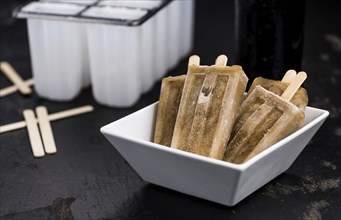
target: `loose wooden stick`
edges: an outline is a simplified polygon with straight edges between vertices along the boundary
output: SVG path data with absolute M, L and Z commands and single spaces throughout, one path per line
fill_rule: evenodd
M 1 89 L 0 90 L 0 97 L 3 97 L 11 94 L 18 91 L 19 90 L 17 86 L 15 85 L 14 85 Z M 31 79 L 25 80 L 24 83 L 28 86 L 32 86 L 34 83 L 34 81 L 32 77 Z
M 8 78 L 12 81 L 14 85 L 18 87 L 18 89 L 22 94 L 27 95 L 31 93 L 32 91 L 30 87 L 28 86 L 14 69 L 8 62 L 0 62 L 0 68 Z
M 228 59 L 226 55 L 222 55 L 218 56 L 215 62 L 215 65 L 220 66 L 226 66 Z
M 286 100 L 290 101 L 290 100 L 294 95 L 299 88 L 303 83 L 307 77 L 307 74 L 304 72 L 302 71 L 298 73 L 295 78 L 289 85 L 282 95 L 281 97 Z
M 42 142 L 39 131 L 36 121 L 35 116 L 33 111 L 29 109 L 27 109 L 23 111 L 23 115 L 25 119 L 29 137 L 31 145 L 32 150 L 34 157 L 43 157 L 45 154 Z
M 64 118 L 73 116 L 85 113 L 90 112 L 94 110 L 93 106 L 89 105 L 85 105 L 85 106 L 80 107 L 68 110 L 63 111 L 49 115 L 49 120 L 52 121 L 62 119 Z
M 296 71 L 291 69 L 292 70 L 288 70 L 285 74 L 281 81 L 282 82 L 286 83 L 290 83 L 295 79 L 296 75 Z
M 39 124 L 40 131 L 42 138 L 44 146 L 45 152 L 48 154 L 53 154 L 57 152 L 57 151 L 53 135 L 51 126 L 50 121 L 48 117 L 48 113 L 46 107 L 44 106 L 40 106 L 36 108 L 37 119 Z
M 195 65 L 200 65 L 200 57 L 196 55 L 192 55 L 189 59 L 188 66 Z
M 48 116 L 49 120 L 52 121 L 61 119 L 77 115 L 93 111 L 93 106 L 89 105 L 85 105 L 87 106 L 84 106 L 56 113 L 52 114 Z M 23 128 L 26 126 L 26 122 L 24 121 L 20 121 L 18 122 L 9 124 L 1 126 L 0 127 L 0 133 L 4 133 L 10 131 L 18 129 Z M 35 118 L 35 123 L 37 123 L 37 121 Z

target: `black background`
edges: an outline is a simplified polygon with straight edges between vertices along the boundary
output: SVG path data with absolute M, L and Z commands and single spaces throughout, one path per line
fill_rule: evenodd
M 98 105 L 92 97 L 91 88 L 85 89 L 73 102 L 54 102 L 42 99 L 33 94 L 27 98 L 17 93 L 0 100 L 0 125 L 23 120 L 22 111 L 27 108 L 33 109 L 39 105 L 45 105 L 51 113 L 88 104 L 95 106 L 95 112 L 51 123 L 58 149 L 57 155 L 48 155 L 40 159 L 33 158 L 26 129 L 0 134 L 0 219 L 231 219 L 340 219 L 341 189 L 341 103 L 340 93 L 341 89 L 341 29 L 340 2 L 335 0 L 313 0 L 306 3 L 303 68 L 308 74 L 308 79 L 304 85 L 309 93 L 310 101 L 309 105 L 330 111 L 330 116 L 312 140 L 290 168 L 284 173 L 233 207 L 227 207 L 176 192 L 144 182 L 100 133 L 99 128 L 158 100 L 160 82 L 156 83 L 151 91 L 143 95 L 133 107 L 124 109 L 110 108 Z M 212 64 L 217 56 L 223 53 L 228 55 L 230 65 L 235 63 L 234 18 L 234 1 L 196 1 L 196 22 L 193 54 L 200 55 L 202 63 Z M 24 79 L 32 77 L 27 34 L 26 21 L 11 18 L 13 8 L 25 2 L 17 0 L 0 0 L 0 58 L 11 63 Z M 175 69 L 169 71 L 166 75 L 177 75 L 186 72 L 187 59 L 183 59 Z M 1 89 L 10 85 L 10 81 L 0 74 Z

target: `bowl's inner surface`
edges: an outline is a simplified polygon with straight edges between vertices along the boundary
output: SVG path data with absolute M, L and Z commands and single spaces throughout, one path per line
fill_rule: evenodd
M 157 110 L 157 103 L 148 106 L 136 112 L 125 117 L 106 126 L 106 132 L 117 135 L 126 137 L 127 138 L 144 140 L 147 141 L 152 142 L 153 139 L 155 122 Z M 304 122 L 298 130 L 306 126 L 313 121 L 323 114 L 325 111 L 311 107 L 307 107 L 305 111 L 305 118 Z

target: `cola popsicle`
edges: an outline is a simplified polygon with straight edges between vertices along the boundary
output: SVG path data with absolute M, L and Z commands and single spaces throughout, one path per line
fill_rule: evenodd
M 171 147 L 182 150 L 218 159 L 222 159 L 224 155 L 226 145 L 229 139 L 234 121 L 241 103 L 242 97 L 244 93 L 248 79 L 240 66 L 225 66 L 227 61 L 227 57 L 222 55 L 217 58 L 215 65 L 211 66 L 199 66 L 200 58 L 197 56 L 191 56 L 189 63 L 188 72 L 186 78 L 172 139 Z
M 161 88 L 159 101 L 158 106 L 158 110 L 156 119 L 156 123 L 154 135 L 154 143 L 156 143 L 167 146 L 170 146 L 171 144 L 172 137 L 179 106 L 183 88 L 186 76 L 182 75 L 180 76 L 163 78 Z
M 304 117 L 304 111 L 293 104 L 289 101 L 306 78 L 306 74 L 303 72 L 299 72 L 295 79 L 288 87 L 281 96 L 267 90 L 260 86 L 256 86 L 243 103 L 238 113 L 229 144 L 227 146 L 226 151 L 224 156 L 224 160 L 234 163 L 243 163 L 257 154 L 290 134 L 294 131 L 303 123 Z
M 255 87 L 259 85 L 268 90 L 278 95 L 282 95 L 285 90 L 296 75 L 296 72 L 293 70 L 289 70 L 285 75 L 281 81 L 277 80 L 265 79 L 267 78 L 259 77 L 255 78 L 250 87 L 248 94 L 251 94 Z M 294 95 L 290 101 L 291 102 L 298 107 L 303 110 L 304 110 L 308 103 L 308 95 L 306 90 L 302 87 L 300 87 Z

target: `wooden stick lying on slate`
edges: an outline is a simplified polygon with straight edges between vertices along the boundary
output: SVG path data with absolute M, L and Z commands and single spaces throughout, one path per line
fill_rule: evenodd
M 29 137 L 31 145 L 32 150 L 34 157 L 43 157 L 45 154 L 44 150 L 43 145 L 39 131 L 39 129 L 37 125 L 35 116 L 33 110 L 29 109 L 27 109 L 23 111 L 23 115 L 25 119 L 26 124 Z
M 31 93 L 32 93 L 32 91 L 31 89 L 24 81 L 11 65 L 7 62 L 3 61 L 4 62 L 0 62 L 0 68 L 3 72 L 8 78 L 10 80 L 11 80 L 14 85 L 18 88 L 19 92 L 23 94 L 23 95 L 27 95 Z
M 4 97 L 11 94 L 16 92 L 19 91 L 18 87 L 16 85 L 12 85 L 2 89 L 0 89 L 0 97 Z M 24 83 L 28 86 L 32 86 L 34 83 L 33 77 L 29 79 L 24 81 Z
M 80 107 L 55 113 L 48 115 L 48 119 L 51 121 L 53 121 L 69 117 L 85 113 L 93 111 L 94 107 L 90 105 L 87 105 Z M 0 127 L 0 133 L 4 133 L 10 131 L 26 127 L 26 122 L 24 121 L 20 121 L 18 122 L 9 124 L 1 126 Z M 35 123 L 37 123 L 37 119 L 34 119 Z
M 53 154 L 57 152 L 57 149 L 55 143 L 51 126 L 50 121 L 48 115 L 47 108 L 44 106 L 38 106 L 36 109 L 37 120 L 38 120 L 40 131 L 41 136 L 43 141 L 45 152 L 48 154 Z

